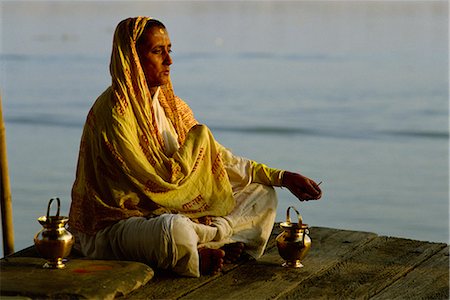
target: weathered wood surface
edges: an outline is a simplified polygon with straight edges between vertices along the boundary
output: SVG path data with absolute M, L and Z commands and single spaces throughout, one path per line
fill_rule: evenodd
M 416 267 L 401 280 L 398 280 L 375 296 L 373 299 L 391 299 L 400 298 L 413 299 L 419 297 L 423 299 L 449 299 L 449 248 L 448 246 L 424 262 Z
M 243 258 L 239 263 L 226 265 L 223 271 L 218 275 L 195 278 L 180 277 L 170 273 L 157 271 L 155 277 L 143 286 L 124 296 L 120 296 L 121 299 L 295 299 L 449 299 L 449 248 L 447 244 L 426 242 L 381 236 L 372 233 L 317 227 L 311 228 L 312 247 L 309 253 L 303 261 L 304 267 L 299 269 L 289 269 L 281 266 L 283 261 L 279 255 L 275 243 L 275 238 L 281 230 L 276 225 L 264 256 L 257 260 Z M 18 256 L 31 256 L 35 254 L 32 247 Z M 98 282 L 91 282 L 92 286 L 96 286 Z
M 148 282 L 154 276 L 154 271 L 145 264 L 134 262 L 78 259 L 71 259 L 66 264 L 66 268 L 62 270 L 48 269 L 42 269 L 45 259 L 33 257 L 11 257 L 0 260 L 0 275 L 1 299 L 7 296 L 18 296 L 34 298 L 67 299 L 113 299 L 120 295 L 127 294 Z
M 266 252 L 260 259 L 243 261 L 239 264 L 229 265 L 219 275 L 196 278 L 182 278 L 167 274 L 157 273 L 154 279 L 141 288 L 128 295 L 124 299 L 296 299 L 395 299 L 449 299 L 449 267 L 448 245 L 441 243 L 431 243 L 404 239 L 384 237 L 372 233 L 316 227 L 311 229 L 312 249 L 304 260 L 304 267 L 299 269 L 288 269 L 281 266 L 283 261 L 279 255 L 275 243 L 275 237 L 281 231 L 275 227 Z

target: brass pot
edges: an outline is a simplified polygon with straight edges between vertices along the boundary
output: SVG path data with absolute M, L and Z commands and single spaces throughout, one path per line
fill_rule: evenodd
M 63 259 L 69 255 L 74 242 L 74 237 L 65 227 L 68 221 L 68 217 L 60 216 L 60 202 L 59 198 L 51 198 L 48 204 L 47 215 L 38 218 L 38 221 L 44 228 L 36 234 L 34 238 L 34 243 L 37 250 L 41 256 L 48 260 L 42 267 L 52 269 L 61 269 L 65 267 Z M 57 200 L 57 212 L 56 216 L 49 216 L 51 204 L 52 204 L 53 200 Z
M 294 207 L 290 206 L 287 210 L 287 215 L 286 222 L 280 223 L 280 226 L 284 231 L 278 235 L 276 239 L 278 251 L 280 255 L 285 261 L 282 265 L 286 267 L 300 268 L 304 265 L 300 262 L 307 254 L 311 246 L 311 240 L 309 236 L 309 231 L 308 224 L 303 224 L 301 215 L 299 213 Z M 299 222 L 297 223 L 292 223 L 290 217 L 290 209 L 293 209 L 297 214 Z

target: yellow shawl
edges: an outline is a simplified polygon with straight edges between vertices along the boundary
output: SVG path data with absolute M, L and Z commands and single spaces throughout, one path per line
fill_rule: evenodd
M 146 216 L 168 212 L 181 213 L 193 218 L 209 215 L 222 216 L 231 212 L 235 204 L 230 183 L 221 156 L 220 147 L 206 126 L 197 124 L 190 109 L 182 100 L 175 96 L 170 82 L 161 88 L 159 100 L 168 118 L 172 123 L 177 132 L 180 149 L 170 157 L 166 156 L 164 150 L 164 143 L 158 130 L 150 103 L 151 97 L 137 53 L 136 42 L 142 33 L 148 18 L 140 17 L 122 21 L 115 30 L 110 68 L 113 83 L 96 101 L 88 115 L 81 140 L 76 178 L 72 191 L 72 200 L 69 218 L 71 227 L 84 233 L 91 234 L 120 220 L 135 216 Z

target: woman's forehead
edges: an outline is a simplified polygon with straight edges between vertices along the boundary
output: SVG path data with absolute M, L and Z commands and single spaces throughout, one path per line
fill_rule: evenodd
M 143 42 L 142 44 L 143 46 L 152 47 L 158 45 L 167 45 L 171 43 L 170 40 L 168 33 L 164 28 L 156 27 L 152 27 L 152 28 L 145 30 L 141 38 Z

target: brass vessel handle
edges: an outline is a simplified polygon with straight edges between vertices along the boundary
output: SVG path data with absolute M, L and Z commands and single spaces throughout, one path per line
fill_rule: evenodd
M 291 223 L 290 214 L 290 209 L 292 208 L 297 214 L 299 222 L 298 222 L 300 226 L 303 222 L 302 223 L 302 218 L 300 214 L 296 208 L 292 206 L 290 206 L 290 208 L 289 206 L 287 210 L 286 221 L 289 223 Z
M 56 217 L 59 217 L 60 211 L 60 199 L 58 198 L 51 198 L 49 201 L 47 211 L 47 221 L 49 220 L 49 216 L 51 204 L 52 204 L 53 200 L 57 200 L 57 212 Z

